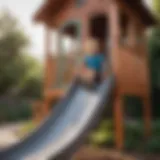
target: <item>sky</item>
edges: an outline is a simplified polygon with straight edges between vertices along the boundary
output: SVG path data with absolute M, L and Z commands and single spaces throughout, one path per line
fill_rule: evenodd
M 43 32 L 43 27 L 42 25 L 34 24 L 32 18 L 36 10 L 43 4 L 44 0 L 0 0 L 0 9 L 3 8 L 7 8 L 17 17 L 25 31 L 30 38 L 32 43 L 29 49 L 33 56 L 40 60 L 43 60 L 44 56 L 44 51 Z M 150 5 L 152 0 L 143 0 L 149 5 Z

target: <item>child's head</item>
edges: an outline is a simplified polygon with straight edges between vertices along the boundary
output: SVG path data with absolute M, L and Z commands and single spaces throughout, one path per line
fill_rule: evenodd
M 86 41 L 84 44 L 84 52 L 87 54 L 96 54 L 99 50 L 99 46 L 100 48 L 98 41 L 96 39 L 92 38 L 91 38 L 87 40 Z

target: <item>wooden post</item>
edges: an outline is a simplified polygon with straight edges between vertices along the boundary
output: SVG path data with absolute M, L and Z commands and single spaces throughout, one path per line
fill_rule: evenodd
M 119 14 L 119 9 L 117 4 L 113 1 L 111 1 L 109 11 L 110 12 L 106 13 L 109 18 L 109 24 L 110 42 L 111 43 L 110 46 L 110 55 L 112 67 L 112 69 L 117 79 L 119 64 L 119 52 L 120 46 L 119 48 L 120 34 L 121 34 L 120 31 Z
M 119 12 L 119 8 L 117 4 L 113 1 L 112 1 L 110 5 L 109 16 L 110 32 L 111 46 L 110 50 L 112 69 L 114 74 L 115 74 L 117 85 L 116 83 L 117 87 L 118 87 L 119 79 L 118 74 L 119 70 L 119 52 L 120 48 L 119 44 L 121 32 L 120 34 Z M 122 98 L 119 92 L 118 91 L 119 88 L 116 88 L 117 89 L 116 92 L 117 92 L 115 96 L 114 103 L 114 109 L 115 127 L 115 134 L 116 146 L 118 149 L 122 149 L 124 145 L 124 138 L 123 115 L 123 107 Z
M 57 41 L 57 47 L 58 45 L 57 51 L 58 55 L 57 56 L 57 71 L 58 71 L 56 79 L 57 79 L 57 83 L 58 87 L 60 87 L 64 81 L 63 72 L 64 71 L 60 68 L 63 67 L 64 64 L 62 64 L 62 58 L 63 54 L 62 45 L 63 34 L 63 30 L 61 28 L 56 32 L 58 32 Z
M 44 73 L 45 71 L 44 76 L 44 98 L 46 94 L 47 96 L 47 92 L 51 89 L 53 85 L 53 81 L 55 81 L 55 76 L 56 64 L 54 64 L 55 62 L 52 56 L 53 52 L 52 54 L 51 47 L 51 30 L 48 25 L 47 27 L 46 25 L 45 30 L 45 68 Z M 50 108 L 48 103 L 46 99 L 44 99 L 44 102 L 42 106 L 42 113 L 43 111 L 42 115 L 46 116 L 49 112 L 50 111 L 49 108 Z M 43 120 L 43 117 L 42 118 Z
M 57 79 L 56 75 L 57 71 L 57 62 L 56 55 L 57 53 L 54 54 L 53 52 L 54 52 L 52 48 L 52 43 L 57 43 L 52 41 L 52 29 L 47 26 L 46 25 L 45 32 L 45 72 L 44 70 L 45 74 L 45 78 L 44 89 L 46 92 L 47 90 L 52 88 L 53 84 L 56 83 L 56 79 Z M 58 38 L 59 40 L 59 37 Z
M 117 149 L 121 149 L 119 150 L 123 149 L 124 145 L 124 123 L 123 119 L 124 115 L 123 100 L 121 96 L 119 96 L 121 95 L 117 93 L 114 100 L 114 110 L 115 126 L 115 141 Z
M 146 97 L 148 98 L 144 97 L 146 98 L 143 98 L 143 113 L 144 121 L 145 135 L 146 139 L 147 138 L 151 135 L 152 125 L 151 126 L 152 118 L 152 114 L 151 105 L 150 98 Z
M 48 26 L 46 26 L 45 29 L 45 68 L 44 73 L 45 71 L 44 75 L 45 75 L 44 79 L 45 77 L 44 84 L 44 91 L 48 90 L 50 87 L 52 83 L 52 73 L 51 75 L 52 71 L 52 61 L 50 53 L 50 45 L 51 41 L 50 41 L 51 39 L 50 34 L 50 30 Z
M 149 138 L 147 137 L 151 136 L 152 130 L 152 112 L 151 95 L 151 87 L 150 76 L 149 63 L 149 59 L 147 45 L 147 37 L 145 33 L 145 31 L 146 27 L 142 26 L 141 27 L 141 34 L 142 38 L 141 51 L 143 54 L 143 59 L 145 62 L 145 64 L 144 64 L 146 68 L 146 92 L 143 99 L 143 114 L 144 118 L 145 134 L 146 138 Z

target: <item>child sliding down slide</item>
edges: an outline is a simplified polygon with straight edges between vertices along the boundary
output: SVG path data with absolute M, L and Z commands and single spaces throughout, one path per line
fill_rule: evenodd
M 95 86 L 99 83 L 100 83 L 102 75 L 103 67 L 105 59 L 104 54 L 102 53 L 100 53 L 100 44 L 94 39 L 90 39 L 86 41 L 84 45 L 84 50 L 85 54 L 84 59 L 80 67 L 76 72 L 76 77 L 79 82 L 88 85 L 89 87 L 93 87 Z

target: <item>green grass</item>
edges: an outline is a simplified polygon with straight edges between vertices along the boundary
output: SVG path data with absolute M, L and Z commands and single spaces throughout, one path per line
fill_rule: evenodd
M 32 121 L 27 121 L 22 128 L 19 128 L 21 129 L 17 132 L 17 136 L 21 138 L 24 137 L 34 130 L 36 128 L 36 124 Z

